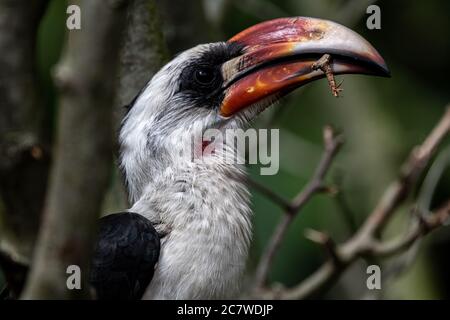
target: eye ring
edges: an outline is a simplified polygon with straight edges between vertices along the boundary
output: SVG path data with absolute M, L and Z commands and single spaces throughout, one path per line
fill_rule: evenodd
M 206 67 L 198 67 L 194 72 L 194 79 L 198 84 L 203 85 L 210 85 L 215 82 L 216 77 L 216 73 L 214 69 Z

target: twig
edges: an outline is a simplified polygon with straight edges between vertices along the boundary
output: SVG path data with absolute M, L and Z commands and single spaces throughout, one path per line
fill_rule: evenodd
M 308 229 L 305 233 L 305 237 L 311 241 L 322 246 L 325 250 L 329 257 L 332 263 L 337 267 L 339 267 L 341 263 L 340 258 L 336 253 L 336 245 L 332 238 L 329 235 L 322 232 L 316 231 L 317 230 Z
M 436 159 L 431 166 L 425 177 L 421 187 L 418 199 L 419 210 L 424 211 L 430 210 L 431 205 L 436 188 L 444 172 L 450 165 L 450 146 L 448 146 L 437 155 Z
M 387 257 L 403 251 L 411 246 L 417 239 L 421 238 L 437 228 L 443 226 L 449 221 L 450 215 L 450 201 L 449 201 L 434 213 L 429 215 L 420 215 L 416 222 L 404 236 L 398 239 L 391 240 L 388 242 L 383 243 L 379 242 L 375 242 L 371 248 L 372 254 L 382 257 Z
M 420 226 L 419 222 L 423 222 L 423 218 L 429 215 L 432 199 L 439 181 L 448 165 L 450 164 L 450 147 L 447 147 L 439 153 L 428 171 L 422 183 L 417 200 L 416 207 L 411 211 L 417 216 L 411 220 L 412 225 L 410 233 L 398 239 L 397 244 L 403 241 L 408 242 L 407 238 L 411 237 L 411 245 L 403 250 L 403 248 L 408 246 L 407 244 L 404 245 L 396 251 L 403 254 L 396 256 L 384 269 L 383 274 L 383 283 L 389 283 L 390 279 L 397 277 L 413 263 L 418 254 L 421 242 L 423 241 L 423 237 L 414 237 L 414 226 Z M 396 241 L 392 240 L 390 244 L 394 248 Z M 386 243 L 384 246 L 385 250 L 390 246 Z M 388 254 L 389 256 L 394 254 Z
M 271 189 L 262 184 L 257 181 L 253 180 L 250 176 L 245 176 L 245 180 L 246 184 L 253 188 L 273 202 L 279 206 L 283 209 L 287 211 L 291 210 L 291 203 L 282 196 L 277 193 Z
M 348 1 L 341 11 L 333 12 L 329 12 L 331 21 L 332 20 L 338 21 L 348 27 L 354 26 L 361 17 L 365 14 L 365 10 L 369 5 L 377 2 L 377 0 L 367 0 L 363 1 L 357 0 Z M 286 107 L 273 109 L 273 113 L 268 122 L 268 126 L 271 127 L 276 123 L 287 110 L 287 105 Z M 302 88 L 304 89 L 299 91 L 301 94 L 307 88 Z M 360 10 L 355 8 L 357 7 L 361 8 Z M 328 15 L 323 13 L 322 13 L 323 16 Z M 331 19 L 332 16 L 336 16 L 335 17 Z M 281 16 L 286 16 L 284 15 L 278 15 Z M 304 5 L 302 2 L 302 6 Z
M 421 145 L 413 149 L 409 158 L 403 166 L 402 172 L 399 178 L 389 186 L 375 208 L 355 235 L 341 245 L 335 247 L 333 254 L 335 258 L 329 260 L 310 276 L 302 282 L 292 288 L 274 292 L 267 290 L 259 293 L 259 297 L 265 298 L 298 299 L 312 297 L 326 290 L 339 276 L 344 269 L 358 258 L 363 257 L 382 257 L 391 255 L 409 248 L 418 239 L 446 223 L 450 215 L 450 201 L 432 215 L 419 217 L 418 223 L 414 224 L 404 237 L 384 243 L 378 239 L 380 232 L 392 216 L 394 211 L 405 199 L 416 182 L 419 175 L 424 169 L 438 146 L 450 131 L 450 107 L 446 112 L 433 130 Z M 337 259 L 340 262 L 338 266 L 334 261 Z
M 340 84 L 336 85 L 336 83 L 334 75 L 330 64 L 331 62 L 331 56 L 328 54 L 324 54 L 321 58 L 314 63 L 311 68 L 314 70 L 320 70 L 325 73 L 326 76 L 331 90 L 334 97 L 339 97 L 340 92 L 344 91 L 343 90 L 343 89 L 339 87 L 342 85 L 342 81 Z
M 445 113 L 439 122 L 422 144 L 414 148 L 407 161 L 403 166 L 399 178 L 389 186 L 387 190 L 382 197 L 374 210 L 361 228 L 358 236 L 363 237 L 378 233 L 389 219 L 399 204 L 404 200 L 422 172 L 428 163 L 434 152 L 438 146 L 446 136 L 450 129 L 450 108 L 448 107 Z
M 256 272 L 255 285 L 256 291 L 264 288 L 267 282 L 268 274 L 273 262 L 274 257 L 280 245 L 284 238 L 288 228 L 297 214 L 310 199 L 316 194 L 327 190 L 324 181 L 325 176 L 329 169 L 333 160 L 338 152 L 343 142 L 342 135 L 336 135 L 331 127 L 327 126 L 324 130 L 324 138 L 325 150 L 317 168 L 312 178 L 305 187 L 291 202 L 287 204 L 283 201 L 279 201 L 278 197 L 272 196 L 270 197 L 282 203 L 285 210 L 283 217 L 275 229 L 259 263 Z

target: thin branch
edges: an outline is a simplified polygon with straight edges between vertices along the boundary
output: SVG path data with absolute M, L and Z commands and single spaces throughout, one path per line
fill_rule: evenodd
M 404 251 L 410 247 L 414 242 L 423 237 L 432 231 L 444 225 L 449 221 L 450 215 L 450 201 L 434 213 L 426 215 L 419 215 L 413 225 L 404 236 L 384 243 L 378 242 L 374 243 L 371 249 L 372 253 L 371 254 L 383 257 L 391 256 Z
M 378 233 L 388 221 L 399 204 L 403 202 L 416 182 L 419 176 L 423 171 L 438 146 L 446 136 L 450 129 L 450 107 L 449 106 L 440 121 L 428 136 L 422 144 L 413 149 L 407 161 L 403 166 L 399 178 L 389 186 L 376 207 L 364 224 L 357 236 L 364 237 Z
M 394 211 L 404 201 L 420 175 L 428 163 L 434 152 L 450 131 L 450 107 L 446 112 L 430 134 L 422 144 L 413 149 L 410 156 L 404 165 L 400 177 L 388 187 L 378 204 L 357 233 L 344 243 L 334 248 L 333 254 L 336 258 L 330 259 L 304 281 L 290 289 L 272 291 L 268 290 L 260 292 L 258 296 L 264 298 L 299 299 L 313 297 L 330 287 L 345 269 L 349 265 L 360 257 L 369 257 L 388 256 L 407 249 L 418 239 L 447 223 L 450 215 L 450 201 L 432 215 L 419 217 L 419 223 L 413 224 L 410 230 L 402 238 L 383 243 L 378 239 L 380 232 L 392 216 Z M 341 262 L 336 265 L 335 260 Z
M 325 150 L 313 176 L 303 190 L 297 194 L 291 202 L 287 204 L 283 201 L 280 201 L 274 193 L 266 192 L 275 200 L 282 203 L 285 209 L 284 214 L 272 235 L 258 265 L 256 272 L 255 287 L 257 291 L 266 286 L 269 272 L 273 263 L 274 258 L 293 220 L 306 203 L 316 194 L 327 190 L 324 181 L 326 175 L 343 142 L 342 135 L 336 135 L 331 127 L 327 126 L 324 130 L 324 140 Z
M 305 237 L 311 241 L 322 246 L 333 264 L 338 268 L 341 264 L 340 258 L 336 253 L 336 245 L 332 238 L 329 235 L 322 232 L 316 231 L 317 230 L 308 229 L 305 233 Z
M 287 211 L 291 210 L 291 205 L 290 201 L 285 199 L 285 198 L 263 184 L 256 181 L 249 176 L 245 176 L 245 183 L 249 186 L 253 188 L 260 193 L 283 209 Z
M 342 85 L 342 81 L 340 84 L 336 84 L 336 82 L 334 74 L 332 70 L 331 63 L 331 55 L 327 54 L 325 54 L 311 66 L 312 70 L 320 70 L 325 74 L 330 88 L 334 97 L 339 97 L 340 93 L 344 90 L 343 89 L 339 87 Z
M 430 210 L 430 208 L 436 188 L 444 172 L 450 165 L 450 146 L 448 146 L 437 155 L 436 159 L 431 166 L 425 177 L 419 193 L 418 200 L 419 209 L 422 211 L 426 211 Z
M 109 180 L 112 158 L 112 111 L 116 73 L 115 67 L 118 63 L 120 40 L 128 1 L 113 0 L 107 1 L 84 0 L 78 3 L 83 14 L 82 30 L 70 31 L 64 57 L 55 74 L 55 80 L 60 90 L 60 104 L 57 146 L 54 164 L 51 174 L 49 190 L 46 201 L 45 215 L 37 243 L 31 270 L 23 296 L 26 299 L 46 299 L 85 298 L 89 296 L 89 288 L 87 278 L 94 237 L 102 200 Z M 81 270 L 81 290 L 68 290 L 66 283 L 67 277 L 66 270 L 69 265 L 78 265 Z
M 411 212 L 417 216 L 411 219 L 410 223 L 414 224 L 405 235 L 384 245 L 384 251 L 397 251 L 393 253 L 383 253 L 387 256 L 391 256 L 400 253 L 400 254 L 390 261 L 388 265 L 384 269 L 383 274 L 383 283 L 389 283 L 391 279 L 397 277 L 409 267 L 415 260 L 419 252 L 420 245 L 424 238 L 415 236 L 414 227 L 420 227 L 424 217 L 429 214 L 432 200 L 437 186 L 443 174 L 450 162 L 450 147 L 447 147 L 438 154 L 424 178 L 417 198 L 416 206 Z M 384 254 L 380 251 L 379 256 Z M 414 243 L 409 244 L 410 241 Z

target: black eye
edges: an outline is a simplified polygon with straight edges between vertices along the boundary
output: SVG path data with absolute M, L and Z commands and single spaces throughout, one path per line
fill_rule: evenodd
M 217 95 L 221 87 L 222 83 L 222 78 L 219 65 L 215 65 L 204 63 L 192 63 L 185 68 L 184 68 L 181 74 L 180 89 L 182 91 L 189 92 L 196 95 L 198 97 L 208 97 Z
M 209 85 L 213 83 L 216 77 L 216 73 L 214 69 L 202 67 L 200 67 L 194 71 L 194 78 L 196 82 L 202 85 Z

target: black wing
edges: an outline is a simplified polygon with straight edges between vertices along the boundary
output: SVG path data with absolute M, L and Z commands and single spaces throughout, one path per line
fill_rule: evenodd
M 96 290 L 98 299 L 112 299 L 129 300 L 140 299 L 153 276 L 155 265 L 159 258 L 160 244 L 160 240 L 158 234 L 152 225 L 149 220 L 138 214 L 127 212 L 108 215 L 99 220 L 100 225 L 98 237 L 94 253 L 89 280 Z

